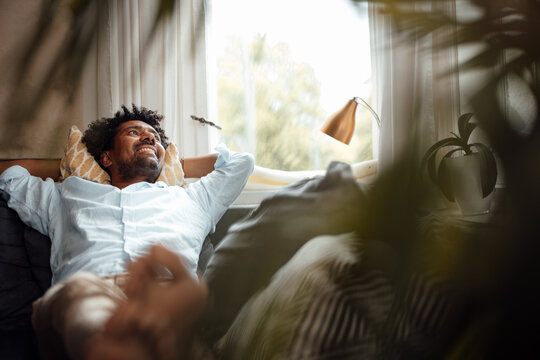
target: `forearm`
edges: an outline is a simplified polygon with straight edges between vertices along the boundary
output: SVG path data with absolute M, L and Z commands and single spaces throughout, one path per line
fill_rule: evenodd
M 218 154 L 211 154 L 199 157 L 187 158 L 184 159 L 183 169 L 185 178 L 200 178 L 207 175 L 214 170 L 214 165 L 217 159 Z
M 21 166 L 28 170 L 31 175 L 42 178 L 44 180 L 47 178 L 51 178 L 56 181 L 60 175 L 60 171 L 59 167 L 60 161 L 59 159 L 18 159 L 14 160 L 0 160 L 0 174 L 4 172 L 8 168 L 12 166 L 17 165 Z
M 56 216 L 59 208 L 59 192 L 55 183 L 51 177 L 44 181 L 39 176 L 32 176 L 25 166 L 36 172 L 35 165 L 42 164 L 42 161 L 26 161 L 16 160 L 14 161 L 1 161 L 2 173 L 0 176 L 0 188 L 3 192 L 3 196 L 10 208 L 16 211 L 23 223 L 50 237 L 49 230 L 49 226 L 52 216 Z M 47 172 L 42 170 L 41 165 L 38 168 L 37 173 L 45 177 Z M 54 161 L 47 161 L 48 166 L 54 165 Z M 8 166 L 7 170 L 2 170 Z
M 236 199 L 244 187 L 250 174 L 253 170 L 254 164 L 253 156 L 246 153 L 235 153 L 222 146 L 218 146 L 216 149 L 219 153 L 215 166 L 215 170 L 211 172 L 208 176 L 202 178 L 198 181 L 190 184 L 187 188 L 188 195 L 196 200 L 200 204 L 203 209 L 207 210 L 211 217 L 213 226 L 216 223 L 226 210 L 229 205 Z

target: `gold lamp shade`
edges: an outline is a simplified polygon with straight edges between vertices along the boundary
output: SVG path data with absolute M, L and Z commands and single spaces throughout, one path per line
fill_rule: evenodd
M 340 110 L 332 115 L 322 126 L 321 131 L 326 134 L 345 144 L 349 144 L 353 135 L 355 126 L 355 114 L 358 103 L 355 98 L 348 101 L 346 105 Z

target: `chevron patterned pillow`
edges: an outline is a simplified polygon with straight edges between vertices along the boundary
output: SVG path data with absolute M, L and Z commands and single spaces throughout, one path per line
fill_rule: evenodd
M 63 181 L 70 176 L 77 176 L 84 179 L 104 184 L 110 184 L 110 178 L 108 174 L 98 163 L 88 151 L 82 140 L 83 133 L 76 126 L 72 126 L 69 133 L 68 142 L 65 148 L 63 156 L 60 163 L 60 169 L 61 175 L 59 181 Z M 164 165 L 160 175 L 156 181 L 162 181 L 171 186 L 175 185 L 180 186 L 184 186 L 184 174 L 180 162 L 177 149 L 174 143 L 171 142 L 168 147 L 165 153 Z

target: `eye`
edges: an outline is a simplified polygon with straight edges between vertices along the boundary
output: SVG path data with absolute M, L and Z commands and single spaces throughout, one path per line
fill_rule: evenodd
M 133 129 L 132 129 L 128 131 L 128 134 L 131 135 L 138 135 L 138 134 L 137 130 Z

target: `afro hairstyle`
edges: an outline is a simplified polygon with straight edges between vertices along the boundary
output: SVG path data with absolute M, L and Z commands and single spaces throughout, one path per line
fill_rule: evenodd
M 152 110 L 142 107 L 138 107 L 132 104 L 132 110 L 129 110 L 126 106 L 122 105 L 122 110 L 117 112 L 113 118 L 103 118 L 96 120 L 89 124 L 88 128 L 84 133 L 82 140 L 86 145 L 89 152 L 101 166 L 100 156 L 103 152 L 112 148 L 113 142 L 119 125 L 125 122 L 135 120 L 143 121 L 153 127 L 157 132 L 161 138 L 161 142 L 165 149 L 168 147 L 169 142 L 164 130 L 160 127 L 163 116 Z

